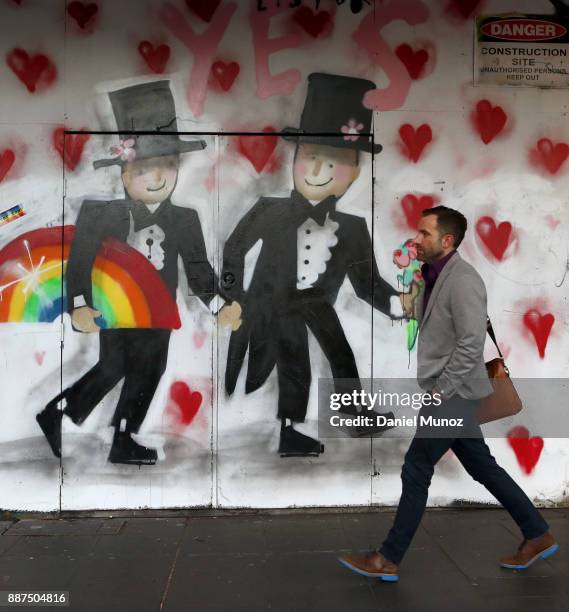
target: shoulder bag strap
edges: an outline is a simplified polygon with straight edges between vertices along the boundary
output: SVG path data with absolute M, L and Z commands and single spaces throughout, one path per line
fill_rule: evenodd
M 487 317 L 487 332 L 494 344 L 496 348 L 501 359 L 504 360 L 503 354 L 502 353 L 498 345 L 491 321 L 489 317 Z

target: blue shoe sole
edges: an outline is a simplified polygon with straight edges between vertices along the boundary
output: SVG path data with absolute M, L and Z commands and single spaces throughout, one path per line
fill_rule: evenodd
M 530 567 L 533 563 L 539 559 L 546 559 L 554 553 L 556 552 L 559 547 L 559 544 L 556 544 L 543 551 L 530 560 L 527 564 L 523 565 L 518 565 L 501 563 L 501 568 L 512 569 L 526 569 Z
M 350 564 L 342 559 L 338 558 L 339 563 L 348 569 L 358 574 L 369 578 L 373 578 L 389 582 L 396 582 L 400 579 L 398 575 L 382 574 L 373 574 L 362 570 Z

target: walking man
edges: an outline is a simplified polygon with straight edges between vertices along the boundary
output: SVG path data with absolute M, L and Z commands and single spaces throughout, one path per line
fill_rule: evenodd
M 522 490 L 495 460 L 484 441 L 476 416 L 479 400 L 492 392 L 483 360 L 487 315 L 485 285 L 476 270 L 459 256 L 457 251 L 467 228 L 466 218 L 459 212 L 443 206 L 424 210 L 415 240 L 419 260 L 424 262 L 422 269 L 425 285 L 413 306 L 405 304 L 408 315 L 416 317 L 419 323 L 418 362 L 418 381 L 421 387 L 442 400 L 439 408 L 423 406 L 419 415 L 427 415 L 437 411 L 441 414 L 464 417 L 465 427 L 453 433 L 418 429 L 405 457 L 402 473 L 402 494 L 393 526 L 379 550 L 362 555 L 345 555 L 339 559 L 342 564 L 359 574 L 393 582 L 399 579 L 399 566 L 419 525 L 427 502 L 428 490 L 436 463 L 450 448 L 473 479 L 484 485 L 508 511 L 521 529 L 524 539 L 516 553 L 501 560 L 501 567 L 512 569 L 525 569 L 538 559 L 551 555 L 558 547 L 545 521 Z

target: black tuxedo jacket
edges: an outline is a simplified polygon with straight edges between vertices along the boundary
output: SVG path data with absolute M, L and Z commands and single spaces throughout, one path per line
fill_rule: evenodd
M 261 198 L 237 225 L 224 247 L 221 285 L 226 295 L 243 306 L 243 325 L 231 336 L 226 373 L 226 388 L 229 394 L 233 392 L 248 347 L 254 347 L 255 361 L 251 360 L 251 349 L 245 389 L 249 392 L 261 386 L 271 372 L 275 362 L 272 340 L 274 318 L 290 311 L 298 299 L 324 301 L 334 305 L 341 286 L 347 276 L 358 296 L 385 314 L 390 314 L 390 298 L 399 293 L 379 275 L 372 248 L 372 241 L 364 218 L 335 211 L 336 198 L 328 198 L 315 207 L 294 190 L 289 198 Z M 339 242 L 333 248 L 325 272 L 321 274 L 310 289 L 297 290 L 297 230 L 308 217 L 313 217 L 322 225 L 327 214 L 340 225 L 336 233 Z M 243 290 L 244 263 L 245 255 L 261 239 L 262 246 L 248 291 Z M 256 371 L 256 364 L 263 363 L 262 372 Z
M 93 307 L 91 274 L 94 261 L 102 243 L 107 237 L 126 242 L 130 227 L 132 213 L 135 231 L 156 224 L 163 230 L 166 239 L 160 244 L 164 252 L 164 265 L 161 270 L 157 270 L 175 300 L 178 283 L 178 255 L 181 257 L 191 290 L 207 305 L 218 291 L 218 283 L 213 270 L 207 258 L 205 243 L 198 214 L 192 209 L 175 206 L 168 200 L 161 203 L 154 213 L 150 213 L 144 204 L 127 199 L 111 201 L 83 201 L 78 217 L 68 260 L 66 274 L 68 310 L 72 312 L 75 297 L 83 295 L 88 306 Z

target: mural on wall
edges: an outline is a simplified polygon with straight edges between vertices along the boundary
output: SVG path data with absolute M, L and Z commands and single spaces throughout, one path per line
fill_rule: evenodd
M 397 276 L 398 283 L 408 295 L 404 298 L 406 302 L 405 312 L 411 317 L 406 323 L 407 341 L 407 349 L 410 353 L 414 348 L 416 343 L 419 328 L 417 320 L 415 318 L 415 306 L 416 300 L 424 283 L 421 271 L 421 267 L 417 259 L 417 252 L 415 244 L 411 238 L 394 251 L 393 256 L 393 260 L 395 264 L 401 271 Z
M 116 164 L 120 166 L 127 199 L 110 202 L 87 201 L 81 206 L 66 266 L 66 299 L 74 330 L 85 333 L 96 332 L 101 337 L 99 362 L 79 380 L 52 399 L 36 418 L 55 456 L 61 457 L 61 421 L 64 415 L 80 426 L 108 392 L 124 378 L 122 390 L 112 421 L 115 432 L 109 458 L 110 463 L 153 464 L 157 461 L 157 451 L 137 443 L 130 435 L 139 431 L 167 363 L 170 330 L 156 328 L 151 320 L 140 330 L 138 320 L 114 322 L 122 329 L 109 329 L 99 321 L 104 305 L 98 309 L 92 282 L 93 270 L 101 246 L 111 239 L 128 245 L 121 257 L 128 267 L 118 269 L 124 273 L 131 269 L 144 277 L 152 267 L 159 272 L 149 292 L 157 297 L 163 284 L 172 298 L 158 305 L 158 309 L 171 307 L 178 283 L 177 260 L 181 256 L 190 288 L 216 314 L 224 300 L 218 298 L 216 276 L 208 260 L 199 218 L 193 210 L 174 206 L 169 199 L 176 186 L 180 154 L 203 150 L 205 141 L 183 141 L 175 135 L 123 136 L 119 145 L 112 147 L 113 158 L 95 161 L 95 168 Z M 133 86 L 112 92 L 110 97 L 119 132 L 153 130 L 166 126 L 176 131 L 174 103 L 167 80 Z M 110 311 L 118 307 L 116 296 L 108 292 Z M 172 327 L 177 327 L 178 320 L 174 319 Z M 132 307 L 142 306 L 135 302 Z
M 311 373 L 307 328 L 313 333 L 330 364 L 337 392 L 352 390 L 360 381 L 355 359 L 334 307 L 339 288 L 347 277 L 359 297 L 384 314 L 396 319 L 403 316 L 400 293 L 381 278 L 373 255 L 371 239 L 364 218 L 336 211 L 336 205 L 358 176 L 360 155 L 380 153 L 382 147 L 371 140 L 372 111 L 363 106 L 363 97 L 376 86 L 366 79 L 315 73 L 308 76 L 308 92 L 299 128 L 287 128 L 285 138 L 296 146 L 292 171 L 294 188 L 289 198 L 262 197 L 239 223 L 225 243 L 222 282 L 224 291 L 243 306 L 243 325 L 231 335 L 225 378 L 226 392 L 233 393 L 247 350 L 249 354 L 245 392 L 253 392 L 263 385 L 276 365 L 278 376 L 278 417 L 281 422 L 279 453 L 282 457 L 319 455 L 325 448 L 320 441 L 295 430 L 293 424 L 305 420 L 308 403 Z M 245 256 L 260 240 L 261 248 L 249 286 L 243 287 Z M 378 433 L 382 427 L 358 427 L 359 434 Z
M 33 509 L 199 505 L 316 505 L 396 501 L 404 445 L 368 429 L 374 440 L 325 439 L 316 432 L 316 379 L 332 376 L 339 392 L 370 376 L 414 377 L 415 321 L 391 324 L 411 307 L 422 281 L 411 238 L 423 210 L 440 203 L 459 208 L 468 217 L 469 231 L 461 252 L 482 273 L 488 289 L 489 309 L 511 370 L 517 376 L 569 376 L 566 364 L 569 134 L 566 129 L 564 91 L 472 87 L 472 20 L 477 14 L 529 10 L 510 0 L 392 0 L 361 2 L 317 2 L 140 0 L 46 3 L 21 1 L 2 5 L 0 132 L 0 323 L 0 383 L 11 409 L 2 412 L 0 479 L 13 507 Z M 522 414 L 506 439 L 490 441 L 493 452 L 510 464 L 533 495 L 546 501 L 563 499 L 566 484 L 555 465 L 566 463 L 567 440 L 543 439 Z M 435 479 L 433 495 L 444 504 L 456 496 L 478 501 L 480 492 L 461 480 L 449 458 Z M 567 11 L 563 1 L 535 0 L 532 12 Z M 92 133 L 105 128 L 106 112 L 115 119 L 120 137 Z M 105 145 L 112 144 L 111 159 L 101 159 Z M 169 134 L 130 134 L 160 128 Z M 349 499 L 338 483 L 351 482 Z M 192 131 L 191 141 L 172 132 Z

